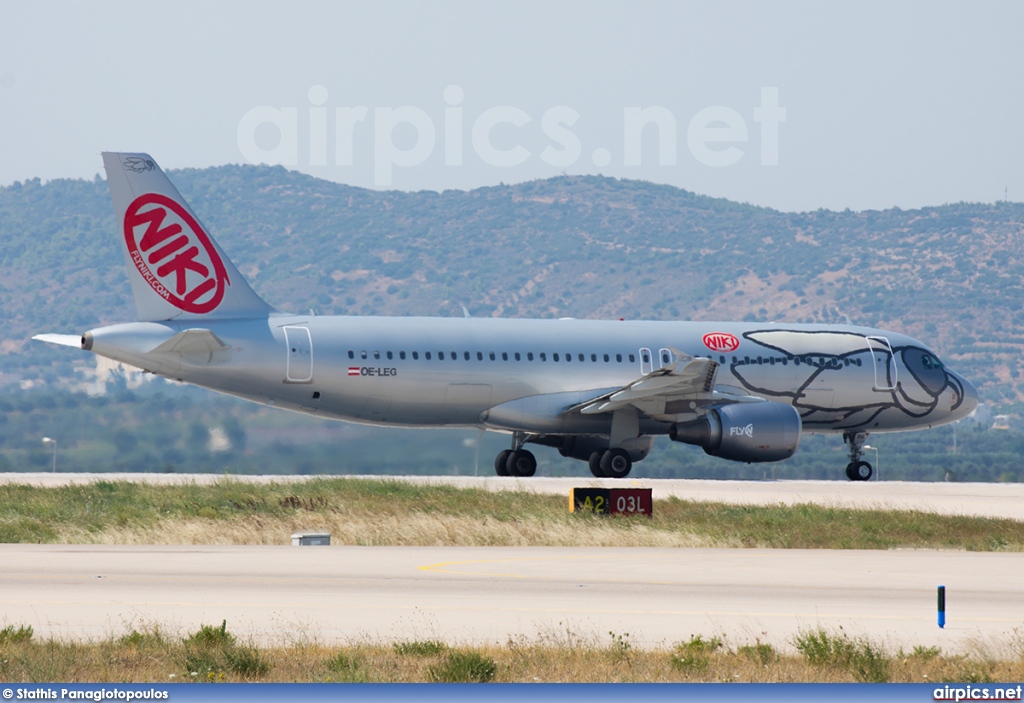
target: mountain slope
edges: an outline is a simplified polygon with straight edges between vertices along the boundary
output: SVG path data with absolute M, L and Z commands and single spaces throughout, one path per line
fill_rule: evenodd
M 1018 364 L 1024 344 L 1024 206 L 1013 203 L 947 205 L 917 210 L 786 213 L 697 195 L 668 186 L 598 177 L 566 177 L 469 191 L 402 193 L 354 188 L 271 167 L 227 166 L 170 173 L 207 226 L 261 295 L 282 310 L 314 310 L 323 314 L 460 315 L 463 304 L 476 316 L 844 321 L 904 331 L 927 342 L 981 387 L 983 401 L 1009 408 L 1024 399 Z M 75 358 L 27 340 L 39 331 L 78 332 L 97 324 L 132 319 L 134 312 L 105 181 L 27 181 L 0 189 L 0 308 L 5 331 L 0 342 L 0 380 L 57 382 L 71 373 Z

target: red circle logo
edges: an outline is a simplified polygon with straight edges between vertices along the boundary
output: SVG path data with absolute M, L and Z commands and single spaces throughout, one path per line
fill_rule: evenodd
M 714 332 L 703 335 L 703 344 L 709 349 L 716 352 L 722 352 L 726 353 L 736 351 L 740 344 L 739 339 L 734 335 L 728 333 Z
M 215 310 L 222 300 L 227 287 L 230 283 L 224 265 L 211 240 L 196 220 L 177 202 L 161 194 L 149 193 L 138 197 L 129 205 L 124 218 L 124 233 L 130 257 L 144 279 L 159 295 L 176 307 L 189 313 L 202 314 Z

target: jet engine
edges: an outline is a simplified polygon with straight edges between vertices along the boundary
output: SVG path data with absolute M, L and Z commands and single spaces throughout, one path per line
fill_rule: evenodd
M 791 406 L 773 402 L 759 402 L 726 405 L 709 410 L 705 416 L 695 421 L 673 424 L 669 430 L 670 438 L 675 441 L 701 446 L 707 454 L 725 459 L 750 463 L 779 461 L 790 458 L 796 452 L 800 440 L 802 424 L 798 412 Z

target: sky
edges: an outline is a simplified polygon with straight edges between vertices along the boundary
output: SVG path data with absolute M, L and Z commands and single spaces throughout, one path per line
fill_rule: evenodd
M 1024 3 L 878 2 L 400 2 L 61 2 L 6 0 L 0 5 L 0 186 L 31 178 L 91 178 L 101 171 L 100 151 L 147 151 L 165 168 L 204 167 L 233 163 L 273 163 L 333 181 L 375 189 L 466 189 L 571 174 L 597 174 L 669 184 L 695 192 L 783 210 L 913 208 L 962 201 L 1024 200 Z

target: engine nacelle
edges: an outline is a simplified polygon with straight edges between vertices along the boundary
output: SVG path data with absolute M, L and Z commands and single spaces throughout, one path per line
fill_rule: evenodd
M 607 437 L 578 435 L 559 437 L 560 442 L 556 445 L 560 454 L 565 457 L 588 461 L 593 452 L 603 452 L 609 448 L 609 441 Z M 653 446 L 654 437 L 646 435 L 627 440 L 623 443 L 622 448 L 628 452 L 632 461 L 637 462 L 642 460 L 648 456 Z
M 751 463 L 779 461 L 792 457 L 799 445 L 802 426 L 800 416 L 794 407 L 774 402 L 762 402 L 725 405 L 711 410 L 701 419 L 690 422 L 673 424 L 670 428 L 669 435 L 672 440 L 700 446 L 710 455 L 731 460 Z

